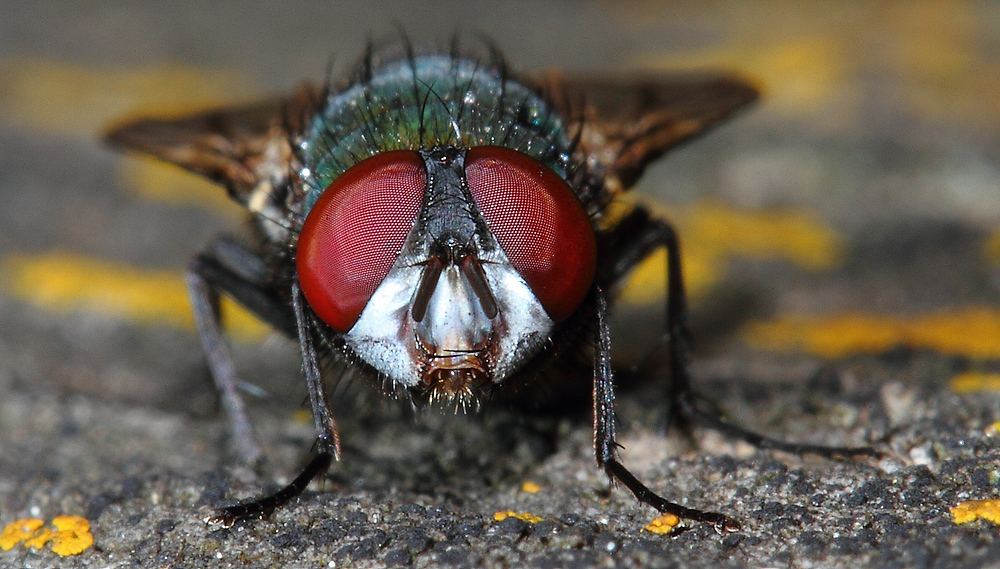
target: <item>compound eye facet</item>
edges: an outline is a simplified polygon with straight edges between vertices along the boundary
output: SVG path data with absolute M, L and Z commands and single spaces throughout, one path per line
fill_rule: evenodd
M 592 224 L 580 200 L 564 179 L 534 158 L 505 147 L 485 146 L 471 148 L 466 155 L 465 172 L 468 185 L 477 205 L 505 253 L 555 323 L 564 320 L 576 310 L 592 286 L 596 265 L 596 243 Z
M 374 292 L 391 268 L 418 214 L 426 187 L 426 171 L 423 160 L 417 152 L 401 150 L 383 153 L 364 160 L 350 168 L 330 184 L 309 212 L 302 227 L 297 247 L 296 261 L 299 280 L 306 300 L 321 319 L 337 331 L 346 332 L 353 326 Z

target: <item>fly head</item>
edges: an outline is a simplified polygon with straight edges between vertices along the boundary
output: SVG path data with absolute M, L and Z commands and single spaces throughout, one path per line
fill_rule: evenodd
M 341 337 L 344 348 L 384 377 L 394 387 L 420 399 L 464 409 L 487 397 L 551 342 L 554 329 L 575 312 L 593 286 L 597 252 L 592 220 L 567 177 L 572 168 L 568 139 L 561 123 L 538 96 L 492 69 L 471 62 L 430 55 L 387 67 L 356 89 L 355 99 L 331 95 L 329 108 L 318 117 L 312 144 L 325 149 L 311 154 L 307 142 L 307 185 L 319 187 L 303 224 L 296 250 L 297 273 L 307 302 L 320 319 Z M 355 115 L 344 115 L 340 106 L 363 99 L 368 109 L 380 107 L 377 97 L 386 97 L 385 115 L 366 115 L 366 144 L 345 150 L 324 138 L 345 128 L 340 145 L 350 142 Z M 416 125 L 408 139 L 406 133 L 384 134 L 384 128 L 398 129 L 408 121 Z M 345 167 L 346 156 L 361 158 Z

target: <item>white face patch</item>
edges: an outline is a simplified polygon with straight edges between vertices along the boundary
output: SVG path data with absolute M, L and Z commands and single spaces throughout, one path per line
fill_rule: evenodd
M 499 307 L 498 322 L 494 328 L 499 332 L 494 339 L 498 346 L 498 357 L 494 363 L 493 374 L 493 383 L 500 383 L 514 372 L 520 364 L 540 351 L 547 342 L 554 323 L 526 283 L 512 265 L 508 264 L 484 264 L 484 270 Z
M 423 371 L 428 364 L 426 351 L 419 344 L 432 340 L 437 354 L 467 351 L 485 343 L 484 353 L 488 355 L 485 365 L 490 381 L 498 385 L 516 371 L 519 365 L 542 349 L 546 343 L 554 323 L 520 275 L 505 258 L 500 262 L 483 262 L 487 282 L 496 300 L 498 312 L 494 319 L 487 318 L 467 282 L 455 266 L 447 267 L 442 273 L 423 320 L 414 322 L 410 307 L 421 277 L 422 266 L 395 266 L 378 287 L 356 323 L 345 336 L 346 343 L 360 358 L 400 386 L 415 387 L 424 383 Z
M 422 266 L 393 267 L 377 288 L 355 324 L 344 337 L 347 345 L 363 360 L 398 384 L 409 387 L 417 386 L 420 381 L 420 367 L 413 357 L 413 336 L 410 306 L 414 292 L 420 281 Z

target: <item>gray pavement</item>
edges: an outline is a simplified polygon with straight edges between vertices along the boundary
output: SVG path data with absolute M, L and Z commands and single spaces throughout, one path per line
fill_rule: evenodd
M 660 433 L 662 377 L 655 369 L 621 389 L 619 430 L 625 462 L 652 488 L 688 506 L 722 511 L 743 522 L 743 530 L 724 536 L 696 523 L 670 537 L 642 530 L 656 513 L 609 484 L 593 463 L 585 381 L 561 396 L 569 401 L 557 414 L 491 409 L 481 415 L 409 414 L 361 384 L 346 387 L 336 398 L 345 458 L 297 502 L 259 523 L 224 530 L 201 522 L 212 506 L 275 488 L 302 466 L 314 436 L 301 411 L 305 395 L 294 344 L 278 337 L 234 346 L 242 376 L 271 395 L 252 401 L 251 413 L 269 460 L 260 474 L 237 462 L 194 336 L 167 323 L 141 324 L 97 311 L 53 311 L 0 289 L 0 527 L 20 517 L 84 516 L 91 522 L 95 547 L 67 558 L 21 546 L 0 553 L 0 567 L 377 567 L 387 565 L 517 567 L 1000 567 L 1000 526 L 984 521 L 956 526 L 948 510 L 962 501 L 997 497 L 1000 450 L 986 428 L 1000 418 L 997 390 L 958 395 L 947 384 L 958 371 L 996 371 L 997 360 L 910 346 L 827 359 L 801 352 L 771 352 L 746 346 L 737 332 L 747 322 L 806 308 L 817 315 L 845 310 L 908 316 L 969 306 L 1000 306 L 998 267 L 983 260 L 983 242 L 1000 223 L 997 193 L 999 110 L 984 100 L 977 120 L 965 114 L 992 76 L 1000 21 L 992 3 L 920 3 L 915 18 L 940 32 L 927 41 L 967 46 L 969 68 L 953 77 L 914 56 L 913 69 L 895 72 L 884 60 L 896 45 L 880 36 L 905 9 L 897 3 L 761 4 L 759 12 L 736 2 L 674 4 L 574 2 L 446 3 L 214 3 L 78 4 L 55 2 L 7 2 L 0 20 L 0 147 L 0 255 L 39 256 L 58 249 L 150 270 L 182 270 L 189 256 L 219 231 L 240 231 L 240 222 L 207 208 L 152 201 L 127 190 L 117 176 L 123 159 L 100 147 L 91 133 L 45 127 L 24 114 L 10 70 L 43 69 L 45 61 L 110 75 L 168 61 L 234 73 L 248 85 L 233 98 L 286 90 L 305 77 L 320 77 L 332 53 L 345 63 L 358 55 L 369 33 L 391 33 L 397 21 L 420 43 L 445 41 L 457 26 L 489 33 L 519 68 L 610 68 L 675 59 L 700 49 L 773 80 L 762 107 L 680 151 L 650 172 L 638 191 L 648 200 L 672 203 L 712 198 L 737 207 L 806 206 L 848 239 L 844 265 L 817 273 L 788 262 L 737 258 L 694 308 L 695 385 L 740 424 L 780 438 L 835 445 L 875 442 L 890 454 L 882 461 L 837 462 L 756 450 L 697 427 Z M 725 55 L 782 52 L 786 43 L 808 55 L 825 40 L 844 46 L 836 63 L 820 58 L 815 68 L 838 73 L 805 78 L 806 85 L 828 85 L 825 97 L 804 94 L 805 110 L 780 107 L 789 72 L 775 58 Z M 629 362 L 659 334 L 656 311 L 625 304 L 617 309 L 613 339 L 620 362 Z M 534 513 L 542 522 L 494 521 L 495 511 Z M 947 109 L 916 112 L 931 94 Z M 67 84 L 59 105 L 79 105 Z M 782 27 L 768 29 L 767 8 Z M 533 494 L 521 488 L 529 480 L 542 488 Z

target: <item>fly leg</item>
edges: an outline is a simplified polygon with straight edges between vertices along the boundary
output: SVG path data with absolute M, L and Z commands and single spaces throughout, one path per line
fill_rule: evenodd
M 682 518 L 703 522 L 712 523 L 718 532 L 737 531 L 741 524 L 720 513 L 710 512 L 689 508 L 666 500 L 651 490 L 635 477 L 618 459 L 615 427 L 614 404 L 614 384 L 610 353 L 610 336 L 606 320 L 606 302 L 599 288 L 597 294 L 597 312 L 598 334 L 594 355 L 593 409 L 595 455 L 598 464 L 612 481 L 618 481 L 628 488 L 639 501 L 653 507 L 662 513 L 672 514 Z
M 228 527 L 239 521 L 267 517 L 276 509 L 288 503 L 302 493 L 314 478 L 325 473 L 334 459 L 339 460 L 340 454 L 339 437 L 334 419 L 330 409 L 322 379 L 318 355 L 315 348 L 311 324 L 305 311 L 305 301 L 297 280 L 292 284 L 292 304 L 296 332 L 299 338 L 303 370 L 306 380 L 317 436 L 318 453 L 290 484 L 273 494 L 220 509 L 205 520 L 211 523 L 219 523 Z
M 864 456 L 877 457 L 881 454 L 872 447 L 834 447 L 788 442 L 764 436 L 726 421 L 716 412 L 707 410 L 696 404 L 697 397 L 691 390 L 688 369 L 690 358 L 690 335 L 687 327 L 688 315 L 681 266 L 680 248 L 676 230 L 668 223 L 654 218 L 643 208 L 637 207 L 620 222 L 611 236 L 607 258 L 613 260 L 599 276 L 598 284 L 605 286 L 616 282 L 661 246 L 667 249 L 667 346 L 670 357 L 670 385 L 667 395 L 668 424 L 679 412 L 731 437 L 743 440 L 760 448 L 774 449 L 799 455 L 812 454 L 830 458 L 860 457 Z
M 652 217 L 646 209 L 640 206 L 633 209 L 616 227 L 611 237 L 607 258 L 612 260 L 606 267 L 605 273 L 598 276 L 599 284 L 607 287 L 619 282 L 633 269 L 658 249 L 665 246 L 668 251 L 666 334 L 660 343 L 666 343 L 670 358 L 670 383 L 668 388 L 665 425 L 668 429 L 677 415 L 681 400 L 691 391 L 687 369 L 689 361 L 690 334 L 687 328 L 687 305 L 680 265 L 679 248 L 676 232 L 669 223 Z
M 221 328 L 219 317 L 220 292 L 226 293 L 264 320 L 287 334 L 294 333 L 294 322 L 290 308 L 267 288 L 269 273 L 263 261 L 257 255 L 231 239 L 223 237 L 192 259 L 186 274 L 186 283 L 198 334 L 220 397 L 232 423 L 234 440 L 240 459 L 255 466 L 262 460 L 262 453 L 256 440 L 238 387 L 239 383 L 230 351 Z

